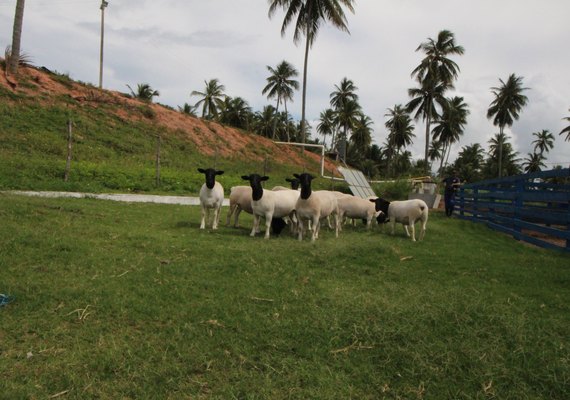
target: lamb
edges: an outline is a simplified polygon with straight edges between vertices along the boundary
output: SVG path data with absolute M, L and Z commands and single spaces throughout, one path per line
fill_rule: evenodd
M 428 206 L 423 200 L 417 199 L 390 202 L 380 198 L 368 200 L 375 204 L 375 210 L 381 212 L 377 218 L 378 223 L 383 223 L 390 222 L 391 226 L 391 233 L 394 234 L 395 224 L 397 222 L 402 223 L 408 237 L 410 237 L 408 226 L 411 230 L 411 235 L 412 241 L 416 241 L 415 236 L 415 223 L 421 220 L 421 228 L 419 240 L 422 240 L 425 235 L 427 220 L 428 222 Z
M 226 222 L 226 226 L 230 225 L 231 216 L 235 214 L 234 219 L 234 227 L 239 227 L 239 214 L 244 211 L 250 214 L 253 214 L 251 203 L 252 199 L 252 188 L 249 186 L 235 186 L 230 189 L 229 204 L 229 210 L 227 216 Z
M 302 242 L 303 228 L 303 220 L 308 220 L 312 221 L 313 229 L 311 241 L 317 240 L 320 227 L 320 220 L 330 215 L 334 215 L 334 221 L 335 237 L 338 237 L 339 224 L 338 217 L 339 211 L 337 197 L 334 193 L 325 190 L 317 191 L 312 191 L 311 186 L 311 181 L 315 178 L 307 173 L 293 174 L 300 181 L 301 189 L 301 193 L 299 198 L 295 207 L 299 225 L 298 230 L 298 239 Z
M 361 219 L 365 220 L 367 229 L 370 229 L 372 221 L 377 212 L 374 205 L 369 200 L 354 196 L 346 195 L 338 198 L 339 216 L 339 220 L 343 221 L 345 217 L 355 219 Z
M 206 220 L 210 221 L 210 210 L 214 210 L 212 224 L 212 229 L 216 230 L 219 222 L 220 213 L 224 198 L 224 191 L 222 185 L 215 180 L 216 175 L 221 175 L 225 172 L 210 168 L 206 169 L 198 168 L 198 172 L 205 174 L 205 181 L 200 190 L 199 194 L 201 209 L 201 220 L 200 229 L 205 229 L 206 225 Z
M 274 233 L 278 234 L 285 225 L 283 218 L 288 216 L 292 221 L 296 203 L 300 193 L 296 190 L 282 190 L 274 191 L 262 189 L 261 182 L 268 181 L 269 177 L 256 174 L 242 175 L 242 179 L 249 181 L 252 189 L 252 200 L 251 204 L 254 217 L 253 227 L 250 236 L 254 237 L 259 228 L 260 218 L 264 217 L 266 226 L 265 235 L 265 239 L 269 239 L 272 222 L 274 225 Z

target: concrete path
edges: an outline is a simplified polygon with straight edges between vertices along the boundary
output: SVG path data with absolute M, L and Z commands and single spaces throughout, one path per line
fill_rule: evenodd
M 4 191 L 3 193 L 17 195 L 38 197 L 57 198 L 85 198 L 116 201 L 129 202 L 157 203 L 164 204 L 197 205 L 201 204 L 198 197 L 157 195 L 129 194 L 98 194 L 90 193 L 68 192 L 42 191 Z M 224 206 L 229 206 L 229 199 L 224 199 Z

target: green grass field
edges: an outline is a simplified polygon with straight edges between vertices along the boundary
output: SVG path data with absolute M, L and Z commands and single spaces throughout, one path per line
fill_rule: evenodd
M 392 237 L 378 227 L 369 233 L 362 226 L 346 227 L 337 240 L 326 228 L 317 243 L 300 242 L 286 235 L 268 240 L 248 237 L 251 217 L 242 217 L 243 228 L 225 228 L 225 209 L 219 231 L 199 231 L 199 207 L 146 204 L 127 204 L 96 200 L 44 199 L 0 195 L 0 292 L 14 296 L 14 302 L 0 308 L 0 399 L 421 399 L 567 399 L 570 392 L 570 258 L 565 254 L 534 248 L 477 225 L 431 213 L 425 241 L 412 244 L 400 230 Z

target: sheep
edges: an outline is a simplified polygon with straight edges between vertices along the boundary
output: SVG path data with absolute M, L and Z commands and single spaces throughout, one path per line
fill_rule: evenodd
M 285 225 L 283 218 L 288 217 L 292 220 L 297 200 L 300 194 L 297 190 L 280 190 L 276 191 L 266 190 L 262 188 L 261 183 L 268 180 L 269 177 L 256 174 L 242 175 L 242 179 L 249 181 L 252 189 L 252 200 L 251 204 L 254 217 L 253 227 L 250 236 L 254 237 L 259 228 L 260 218 L 264 216 L 266 227 L 264 239 L 269 239 L 272 223 L 274 228 L 274 233 L 278 234 Z
M 427 220 L 428 222 L 428 206 L 423 200 L 417 199 L 390 202 L 380 198 L 368 200 L 375 204 L 375 210 L 380 212 L 377 218 L 378 223 L 383 223 L 390 222 L 391 226 L 391 233 L 394 234 L 395 224 L 397 222 L 402 223 L 408 237 L 410 237 L 408 226 L 411 230 L 411 235 L 412 241 L 416 241 L 415 236 L 415 224 L 418 220 L 421 221 L 421 229 L 419 239 L 421 241 L 425 235 Z
M 212 223 L 212 229 L 217 230 L 220 214 L 220 213 L 224 198 L 224 191 L 222 185 L 215 180 L 216 175 L 221 175 L 225 172 L 210 168 L 206 169 L 198 168 L 198 172 L 205 174 L 205 181 L 200 190 L 199 194 L 201 209 L 201 218 L 200 229 L 205 229 L 206 225 L 206 220 L 210 221 L 210 210 L 213 209 L 214 213 Z
M 372 221 L 377 212 L 374 205 L 367 199 L 349 195 L 338 197 L 339 216 L 339 220 L 342 221 L 346 218 L 359 219 L 365 220 L 367 229 L 370 229 Z
M 334 221 L 335 237 L 338 237 L 338 230 L 339 230 L 338 215 L 339 211 L 337 197 L 333 192 L 323 190 L 319 191 L 312 191 L 311 186 L 311 181 L 315 178 L 307 173 L 293 174 L 300 181 L 301 189 L 301 193 L 299 198 L 295 207 L 299 225 L 298 230 L 298 240 L 302 242 L 303 228 L 303 220 L 311 220 L 313 227 L 311 241 L 317 240 L 320 227 L 320 219 L 328 217 L 330 215 L 334 215 Z
M 235 214 L 234 219 L 234 227 L 239 227 L 239 214 L 243 211 L 253 215 L 253 211 L 251 206 L 252 196 L 252 188 L 249 186 L 235 186 L 230 189 L 229 204 L 229 210 L 227 216 L 226 222 L 226 226 L 230 225 L 231 216 Z
M 299 188 L 299 180 L 295 178 L 291 179 L 292 178 L 286 178 L 286 181 L 289 182 L 291 187 L 289 188 L 282 186 L 276 186 L 272 188 L 273 191 L 282 190 L 287 190 L 291 189 L 294 190 L 298 190 Z

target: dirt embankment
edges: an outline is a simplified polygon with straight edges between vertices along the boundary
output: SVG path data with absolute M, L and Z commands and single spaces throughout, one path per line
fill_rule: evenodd
M 302 154 L 299 147 L 294 146 L 278 145 L 264 137 L 209 121 L 205 121 L 171 109 L 159 104 L 148 104 L 132 98 L 120 92 L 99 89 L 95 87 L 76 82 L 43 68 L 22 66 L 17 77 L 7 76 L 3 67 L 0 76 L 0 85 L 13 92 L 36 97 L 48 105 L 56 104 L 62 96 L 72 98 L 78 107 L 96 107 L 101 104 L 116 105 L 113 111 L 124 120 L 140 121 L 146 117 L 140 111 L 141 107 L 149 108 L 152 115 L 152 122 L 166 134 L 175 132 L 184 134 L 197 148 L 203 154 L 209 156 L 217 155 L 222 158 L 243 158 L 262 162 L 267 155 L 272 162 L 299 165 L 301 170 L 311 165 L 311 169 L 318 170 L 321 156 L 307 151 Z M 327 159 L 325 163 L 326 173 L 340 176 L 334 163 Z

